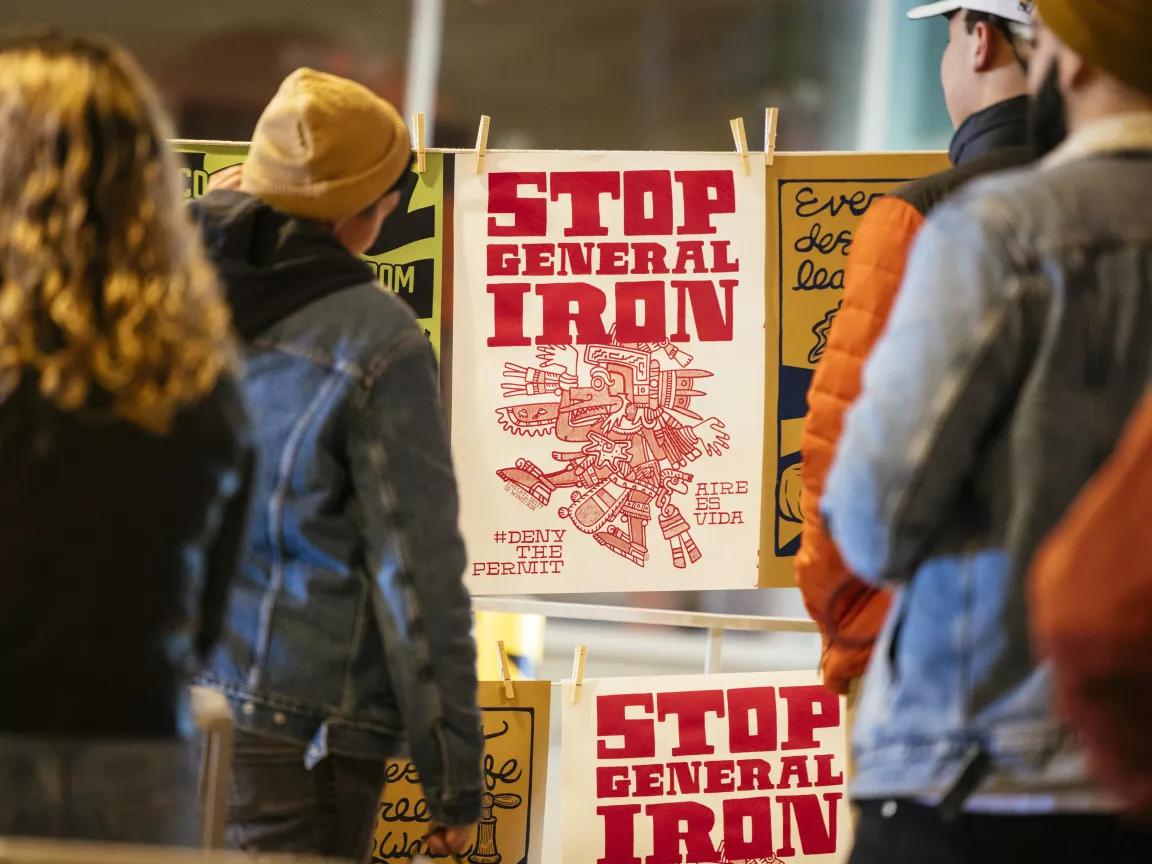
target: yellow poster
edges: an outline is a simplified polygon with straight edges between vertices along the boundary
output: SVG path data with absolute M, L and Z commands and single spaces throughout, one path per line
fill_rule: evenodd
M 412 172 L 396 211 L 385 221 L 376 244 L 365 257 L 383 289 L 394 292 L 409 304 L 436 351 L 440 352 L 443 286 L 444 198 L 446 161 L 442 153 L 426 153 L 426 170 L 421 174 Z M 184 160 L 185 198 L 193 199 L 204 195 L 212 174 L 243 162 L 247 154 L 247 144 L 243 142 L 222 142 L 177 141 L 173 145 Z
M 514 699 L 506 698 L 503 682 L 481 682 L 479 692 L 485 743 L 482 812 L 475 838 L 459 859 L 470 864 L 539 864 L 543 859 L 541 846 L 548 756 L 551 683 L 544 681 L 516 681 Z M 429 827 L 429 813 L 415 768 L 407 761 L 390 761 L 372 858 L 375 863 L 411 861 L 414 855 L 428 853 L 423 839 Z
M 766 354 L 767 358 L 764 471 L 765 504 L 762 509 L 760 553 L 760 586 L 765 587 L 793 587 L 792 561 L 799 547 L 802 524 L 800 505 L 800 450 L 809 384 L 826 345 L 829 329 L 842 301 L 846 260 L 856 226 L 875 201 L 903 183 L 948 167 L 947 157 L 941 153 L 910 154 L 779 154 L 767 174 L 767 303 Z

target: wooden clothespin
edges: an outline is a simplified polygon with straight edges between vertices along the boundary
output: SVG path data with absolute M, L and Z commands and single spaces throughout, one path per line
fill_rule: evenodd
M 731 119 L 730 124 L 736 149 L 741 157 L 745 176 L 751 173 L 749 149 L 744 121 L 742 117 Z
M 587 652 L 587 647 L 583 645 L 578 645 L 575 650 L 573 666 L 573 677 L 572 704 L 578 704 L 583 684 L 584 675 Z
M 768 167 L 774 165 L 775 156 L 779 109 L 775 107 L 766 108 L 765 125 L 765 163 Z
M 500 673 L 503 684 L 505 696 L 510 700 L 515 700 L 515 691 L 512 679 L 510 661 L 503 640 L 498 640 L 496 644 L 500 669 Z
M 419 174 L 425 173 L 426 165 L 426 149 L 425 116 L 425 112 L 416 112 L 413 116 L 413 132 L 415 139 L 415 152 L 416 158 L 414 171 Z
M 483 174 L 485 169 L 485 161 L 491 118 L 487 115 L 481 115 L 476 144 L 475 167 L 475 173 L 479 175 Z

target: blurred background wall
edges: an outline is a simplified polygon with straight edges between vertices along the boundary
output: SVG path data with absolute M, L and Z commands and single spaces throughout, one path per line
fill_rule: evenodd
M 944 34 L 943 22 L 911 23 L 902 16 L 914 0 L 180 0 L 1 0 L 0 17 L 6 24 L 37 23 L 107 33 L 127 44 L 160 82 L 184 137 L 246 139 L 260 109 L 286 71 L 306 64 L 359 79 L 407 109 L 436 112 L 433 146 L 466 146 L 473 138 L 479 113 L 493 115 L 493 147 L 665 149 L 725 149 L 730 146 L 726 119 L 743 113 L 755 142 L 768 104 L 782 107 L 779 145 L 785 149 L 923 149 L 943 146 L 950 134 L 939 94 L 937 67 Z

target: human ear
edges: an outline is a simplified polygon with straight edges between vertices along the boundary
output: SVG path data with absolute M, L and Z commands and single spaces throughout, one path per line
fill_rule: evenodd
M 377 204 L 377 215 L 381 222 L 393 213 L 397 207 L 400 201 L 400 191 L 393 191 L 384 196 Z
M 1083 85 L 1089 76 L 1091 69 L 1082 56 L 1062 46 L 1058 54 L 1058 83 L 1062 92 L 1067 93 Z
M 988 70 L 992 65 L 995 59 L 996 50 L 995 33 L 992 27 L 984 21 L 976 22 L 975 27 L 970 37 L 971 41 L 970 51 L 971 67 L 974 72 L 983 72 Z

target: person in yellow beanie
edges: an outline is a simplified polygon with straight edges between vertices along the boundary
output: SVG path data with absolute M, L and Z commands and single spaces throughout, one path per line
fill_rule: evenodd
M 1052 666 L 1034 649 L 1028 584 L 1031 559 L 1120 438 L 1128 417 L 1152 383 L 1152 84 L 1140 58 L 1152 41 L 1152 17 L 1147 0 L 1042 0 L 1028 79 L 1038 145 L 1049 153 L 1033 167 L 991 175 L 935 208 L 920 230 L 884 333 L 864 368 L 862 393 L 849 411 L 822 500 L 822 517 L 846 564 L 862 581 L 892 591 L 892 611 L 875 645 L 854 722 L 852 795 L 860 813 L 850 864 L 923 864 L 1148 860 L 1152 835 L 1122 819 L 1118 798 L 1092 770 L 1083 742 L 1058 709 Z M 1117 574 L 1091 560 L 1076 561 L 1078 578 L 1103 590 Z
M 233 585 L 223 637 L 201 680 L 228 696 L 238 721 L 229 830 L 231 845 L 253 852 L 304 853 L 369 861 L 386 763 L 406 743 L 427 797 L 427 849 L 444 856 L 471 843 L 480 812 L 482 747 L 469 596 L 462 583 L 466 556 L 457 524 L 457 494 L 431 347 L 406 304 L 381 289 L 359 256 L 372 246 L 410 177 L 411 148 L 407 129 L 393 106 L 356 82 L 302 68 L 288 76 L 259 119 L 242 173 L 192 205 L 224 284 L 246 355 L 244 378 L 260 459 L 243 567 Z
M 1033 137 L 1039 155 L 1045 155 L 1061 144 L 1072 126 L 1078 130 L 1107 117 L 1146 113 L 1152 106 L 1152 58 L 1148 57 L 1152 41 L 1152 3 L 1147 0 L 1038 0 L 1038 53 L 1032 64 L 1033 116 Z M 1139 117 L 1132 118 L 1138 126 Z
M 340 224 L 378 204 L 377 213 L 392 210 L 397 200 L 386 195 L 406 173 L 411 157 L 409 132 L 394 107 L 361 85 L 330 74 L 302 68 L 288 76 L 257 122 L 240 188 L 285 213 L 299 217 Z

